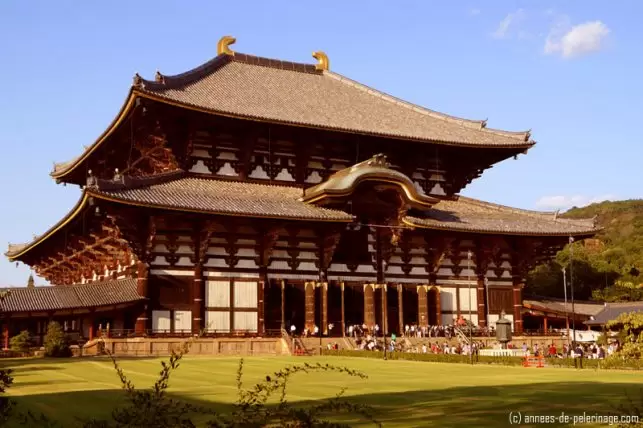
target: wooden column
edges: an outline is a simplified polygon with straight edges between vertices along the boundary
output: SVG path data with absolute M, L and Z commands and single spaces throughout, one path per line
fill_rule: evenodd
M 319 326 L 320 330 L 324 335 L 328 335 L 328 283 L 319 283 L 318 285 L 320 289 L 321 307 L 321 312 L 320 321 L 322 325 Z
M 344 282 L 340 282 L 341 300 L 341 321 L 342 337 L 344 337 L 346 333 L 345 314 L 345 286 Z
M 305 329 L 306 327 L 311 335 L 314 332 L 315 320 L 315 282 L 305 282 L 304 286 L 305 288 Z
M 428 326 L 429 319 L 428 316 L 428 295 L 427 286 L 423 285 L 419 285 L 421 286 L 417 286 L 418 302 L 418 326 Z
M 514 329 L 514 333 L 519 334 L 523 333 L 522 310 L 522 289 L 524 285 L 523 282 L 522 277 L 518 276 L 514 276 L 512 279 L 513 285 L 513 301 Z
M 89 315 L 88 319 L 89 323 L 88 332 L 89 339 L 90 341 L 94 339 L 94 326 L 95 322 L 94 313 L 94 309 L 91 309 Z
M 195 267 L 192 289 L 193 300 L 192 307 L 192 334 L 196 335 L 199 334 L 204 327 L 204 285 L 205 283 L 202 272 L 202 267 L 200 261 L 198 261 Z
M 398 319 L 399 331 L 400 335 L 403 334 L 404 330 L 404 326 L 403 305 L 403 287 L 402 283 L 397 285 L 398 301 Z
M 257 312 L 258 319 L 258 323 L 257 330 L 258 334 L 265 334 L 265 290 L 266 280 L 262 280 L 257 283 L 258 303 Z
M 387 284 L 380 284 L 381 300 L 381 311 L 382 327 L 381 325 L 383 335 L 388 335 L 388 313 L 387 290 Z
M 548 331 L 548 319 L 546 314 L 544 314 L 543 324 L 544 332 L 545 333 L 549 332 Z
M 478 274 L 477 279 L 477 307 L 478 323 L 480 327 L 486 327 L 487 323 L 486 317 L 485 286 L 485 275 L 481 274 Z
M 3 324 L 3 349 L 8 351 L 9 347 L 9 317 L 5 316 Z
M 461 315 L 460 288 L 460 286 L 458 285 L 455 290 L 456 290 L 456 307 L 457 319 L 459 319 Z
M 372 329 L 375 324 L 374 286 L 375 284 L 364 284 L 364 324 L 366 324 L 367 328 Z
M 138 335 L 144 335 L 149 326 L 151 315 L 151 308 L 148 282 L 149 270 L 146 263 L 139 261 L 137 267 L 137 291 L 139 295 L 145 298 L 142 308 L 136 320 L 135 329 L 135 333 Z
M 286 281 L 282 280 L 280 281 L 281 293 L 281 329 L 285 329 L 286 327 L 285 312 L 285 282 Z
M 435 268 L 434 271 L 429 274 L 429 286 L 432 293 L 435 289 L 436 297 L 435 295 L 436 301 L 436 325 L 442 325 L 441 303 L 440 298 L 440 291 L 437 285 L 437 275 Z M 427 302 L 427 310 L 428 308 L 428 300 Z

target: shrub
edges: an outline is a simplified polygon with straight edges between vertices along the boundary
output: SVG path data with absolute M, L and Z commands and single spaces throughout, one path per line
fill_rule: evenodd
M 19 334 L 15 336 L 10 339 L 10 348 L 12 351 L 23 352 L 29 352 L 31 344 L 31 338 L 28 330 L 24 330 Z
M 71 352 L 67 338 L 59 323 L 52 321 L 48 325 L 46 334 L 44 340 L 45 355 L 49 357 L 67 357 L 71 356 Z

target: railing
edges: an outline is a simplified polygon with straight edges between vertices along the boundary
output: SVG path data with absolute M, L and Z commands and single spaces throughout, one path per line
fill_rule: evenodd
M 462 340 L 467 344 L 469 344 L 469 337 L 466 335 L 464 333 L 459 327 L 454 327 L 454 332 L 455 332 L 457 337 Z
M 138 333 L 132 329 L 112 329 L 108 330 L 99 330 L 97 334 L 97 338 L 133 338 L 138 337 L 159 338 L 194 337 L 198 335 L 193 333 L 189 330 L 177 331 L 173 332 L 169 330 L 145 330 L 144 333 Z M 281 337 L 282 333 L 280 329 L 268 329 L 261 333 L 256 331 L 244 330 L 206 330 L 201 333 L 201 337 L 212 338 L 220 337 L 231 338 L 244 338 Z

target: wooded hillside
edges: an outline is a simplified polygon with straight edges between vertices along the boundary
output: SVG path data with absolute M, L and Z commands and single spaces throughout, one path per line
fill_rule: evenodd
M 590 218 L 596 216 L 598 223 L 603 229 L 594 239 L 573 244 L 573 280 L 576 299 L 595 299 L 605 301 L 643 300 L 643 288 L 639 287 L 643 282 L 643 200 L 625 200 L 627 201 L 604 202 L 580 208 L 572 208 L 561 216 L 568 218 Z M 531 272 L 528 278 L 525 294 L 555 297 L 563 297 L 563 278 L 562 267 L 566 265 L 568 282 L 570 278 L 569 272 L 570 248 L 568 245 L 552 262 L 538 267 Z

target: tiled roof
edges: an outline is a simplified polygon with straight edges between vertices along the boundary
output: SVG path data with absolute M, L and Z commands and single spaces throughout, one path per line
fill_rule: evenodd
M 434 205 L 432 209 L 425 212 L 424 217 L 406 217 L 405 222 L 410 226 L 445 230 L 471 232 L 545 236 L 592 235 L 599 230 L 595 225 L 593 219 L 562 219 L 555 213 L 524 210 L 491 203 L 465 197 L 460 197 L 456 200 L 444 200 Z
M 523 301 L 523 305 L 528 308 L 562 314 L 567 313 L 571 314 L 571 301 L 567 301 L 567 309 L 565 306 L 565 302 L 560 300 L 550 299 L 527 299 Z M 574 313 L 587 316 L 594 316 L 604 309 L 604 304 L 600 303 L 576 302 L 574 304 Z
M 301 202 L 302 192 L 300 188 L 273 185 L 188 177 L 149 186 L 119 190 L 108 190 L 88 189 L 92 195 L 125 203 L 142 204 L 153 207 L 195 211 L 226 215 L 241 215 L 251 217 L 279 218 L 301 220 L 339 221 L 348 222 L 352 221 L 352 216 L 342 211 L 318 207 Z
M 637 302 L 609 303 L 605 304 L 603 309 L 590 320 L 585 322 L 587 325 L 604 325 L 611 321 L 616 319 L 620 315 L 624 313 L 637 312 L 643 312 L 643 302 L 639 301 Z
M 195 69 L 176 76 L 160 76 L 160 82 L 140 79 L 135 84 L 138 92 L 185 106 L 191 106 L 211 112 L 231 115 L 238 117 L 333 130 L 467 146 L 486 147 L 513 147 L 528 148 L 534 144 L 529 138 L 529 132 L 512 132 L 488 129 L 485 121 L 466 120 L 433 111 L 390 96 L 330 71 L 316 71 L 314 65 L 288 62 L 237 53 L 233 56 L 221 55 Z
M 30 288 L 23 287 L 4 289 L 11 292 L 0 304 L 1 312 L 26 312 L 49 311 L 95 307 L 133 302 L 143 299 L 137 292 L 136 279 L 127 279 L 113 280 L 68 286 L 46 286 Z

